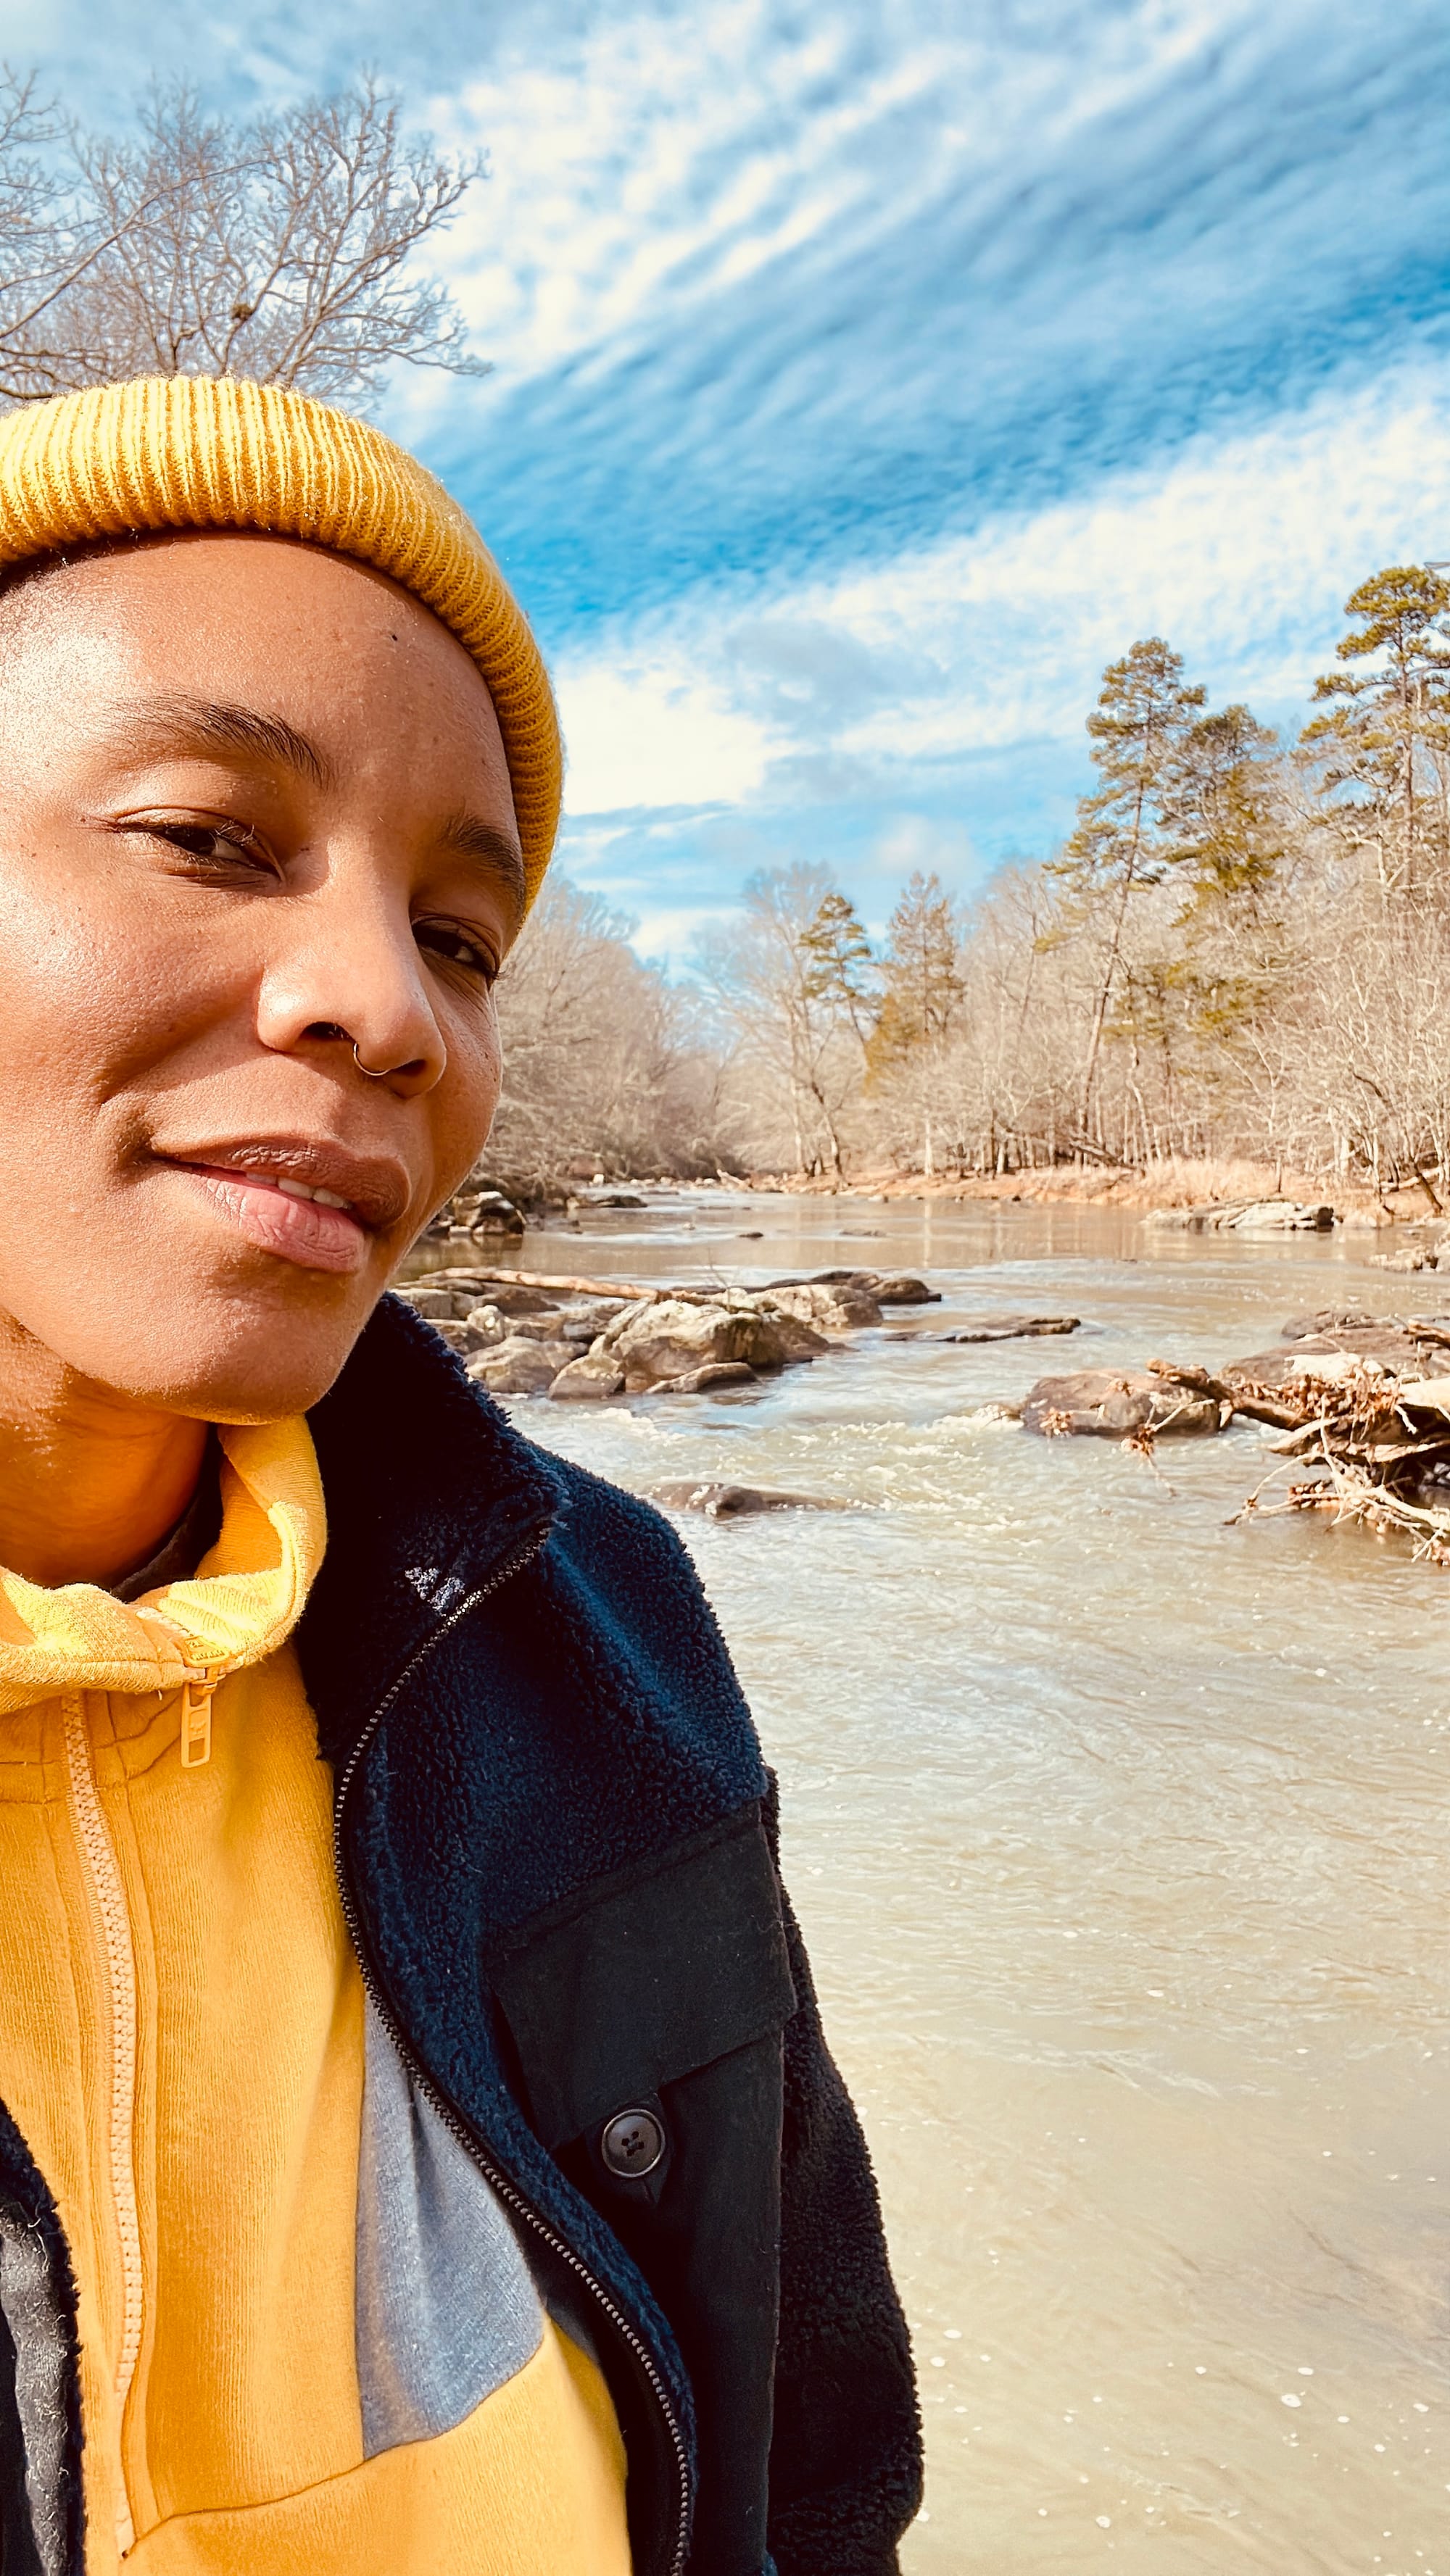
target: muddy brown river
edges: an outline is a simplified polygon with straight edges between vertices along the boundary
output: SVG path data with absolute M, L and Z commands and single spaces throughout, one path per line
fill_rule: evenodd
M 866 2120 L 919 2359 L 930 2454 L 927 2506 L 905 2549 L 913 2576 L 1225 2575 L 1450 2576 L 1450 1574 L 1414 1564 L 1401 1544 L 1298 1520 L 1227 1521 L 1268 1467 L 1267 1433 L 1249 1425 L 1142 1460 L 1107 1442 L 1044 1442 L 978 1415 L 1052 1369 L 1178 1357 L 1213 1363 L 1272 1343 L 1290 1313 L 1358 1297 L 1380 1313 L 1450 1311 L 1450 1283 L 1374 1271 L 1372 1235 L 1248 1241 L 1164 1235 L 1121 1213 L 676 1194 L 525 1241 L 524 1267 L 740 1283 L 837 1264 L 926 1267 L 945 1298 L 933 1323 L 1019 1306 L 1081 1314 L 1073 1340 L 975 1347 L 893 1343 L 878 1333 L 759 1389 L 584 1409 L 524 1401 L 511 1409 L 535 1437 L 636 1489 L 693 1476 L 779 1485 L 863 1505 L 853 1514 L 680 1523 L 732 1646 L 783 1788 L 785 1858 L 839 2054 Z

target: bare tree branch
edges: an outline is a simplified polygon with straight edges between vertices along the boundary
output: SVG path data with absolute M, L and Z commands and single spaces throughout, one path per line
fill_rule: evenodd
M 452 159 L 405 135 L 399 103 L 370 79 L 284 115 L 240 123 L 205 115 L 184 88 L 154 94 L 135 141 L 118 143 L 61 127 L 27 81 L 7 71 L 0 79 L 0 399 L 13 402 L 144 372 L 235 374 L 337 397 L 375 390 L 401 361 L 473 376 L 487 372 L 446 289 L 409 268 L 421 245 L 450 222 L 485 165 L 480 155 Z

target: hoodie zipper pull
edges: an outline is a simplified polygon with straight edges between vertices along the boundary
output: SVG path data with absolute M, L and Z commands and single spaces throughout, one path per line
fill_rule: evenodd
M 204 1639 L 191 1636 L 165 1613 L 150 1605 L 137 1605 L 137 1617 L 153 1622 L 164 1631 L 167 1644 L 180 1656 L 182 1667 L 180 1758 L 183 1768 L 206 1766 L 211 1756 L 212 1700 L 226 1669 L 224 1660 L 190 1662 L 180 1650 L 188 1645 L 194 1654 L 207 1652 Z
M 221 1672 L 221 1667 L 204 1665 L 196 1668 L 188 1667 L 182 1689 L 180 1755 L 182 1767 L 201 1767 L 210 1761 L 212 1703 Z

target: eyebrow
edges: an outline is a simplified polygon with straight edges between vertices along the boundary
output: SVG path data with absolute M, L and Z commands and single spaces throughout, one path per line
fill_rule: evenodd
M 232 703 L 207 701 L 178 695 L 118 704 L 115 714 L 156 748 L 203 745 L 246 752 L 288 766 L 324 788 L 334 782 L 334 767 L 325 754 L 287 720 Z

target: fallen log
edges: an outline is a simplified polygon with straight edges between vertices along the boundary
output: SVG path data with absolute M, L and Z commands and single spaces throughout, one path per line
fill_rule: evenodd
M 487 1268 L 470 1265 L 435 1269 L 409 1285 L 420 1289 L 428 1286 L 482 1288 L 492 1285 L 517 1285 L 565 1294 L 617 1298 L 630 1301 L 715 1292 L 693 1292 L 614 1279 L 608 1280 L 568 1274 L 543 1274 L 516 1268 Z

